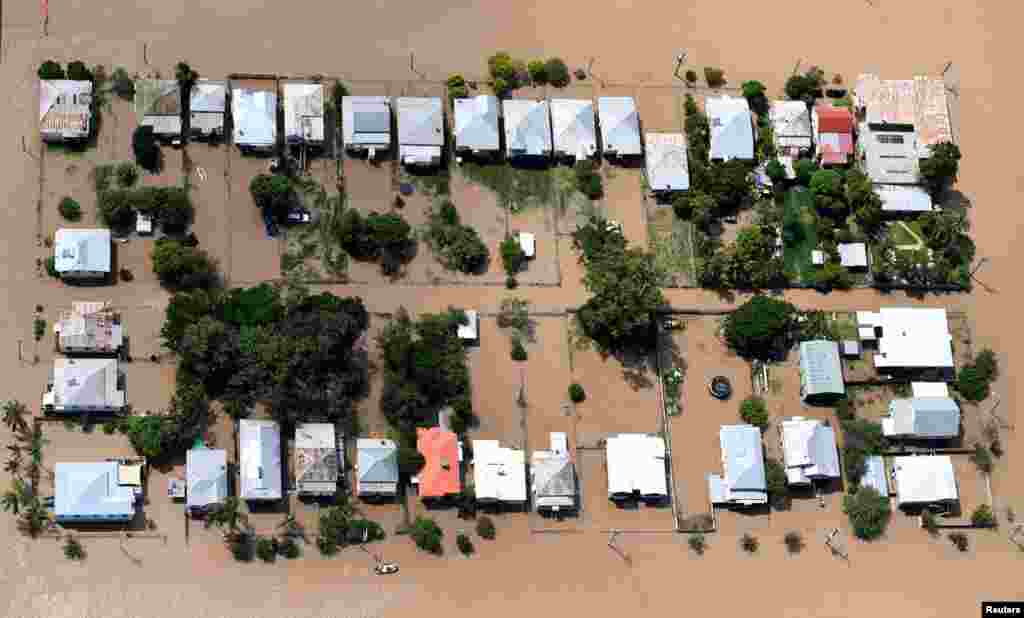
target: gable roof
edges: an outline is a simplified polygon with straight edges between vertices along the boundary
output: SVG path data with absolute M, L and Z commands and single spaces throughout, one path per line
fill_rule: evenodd
M 383 148 L 391 147 L 391 106 L 389 98 L 385 96 L 347 96 L 342 98 L 342 125 L 344 142 L 347 147 L 360 146 Z
M 532 490 L 537 502 L 545 498 L 570 498 L 574 499 L 577 493 L 577 480 L 573 463 L 568 454 L 549 451 L 535 451 L 532 455 L 531 473 L 532 477 Z
M 52 135 L 59 134 L 64 137 L 71 138 L 83 137 L 88 134 L 90 127 L 93 84 L 88 81 L 62 80 L 39 80 L 39 125 L 42 133 Z
M 119 409 L 125 407 L 125 392 L 118 389 L 118 361 L 114 358 L 69 358 L 59 357 L 54 359 L 52 389 L 43 395 L 43 405 L 58 410 L 70 411 L 100 409 L 98 410 Z
M 357 480 L 359 484 L 373 483 L 395 484 L 398 480 L 397 447 L 392 440 L 362 438 L 357 441 Z
M 80 272 L 101 274 L 110 272 L 111 264 L 111 233 L 109 229 L 77 229 L 61 228 L 56 231 L 54 243 L 55 268 L 59 274 Z
M 960 410 L 955 400 L 948 397 L 914 397 L 907 399 L 895 399 L 890 402 L 888 417 L 884 418 L 882 423 L 884 434 L 891 436 L 903 436 L 930 439 L 953 438 L 960 434 Z
M 201 79 L 192 85 L 190 96 L 190 113 L 224 113 L 226 109 L 227 84 L 225 81 Z
M 598 97 L 598 104 L 599 119 L 601 128 L 602 145 L 604 153 L 622 156 L 634 156 L 641 155 L 643 150 L 640 136 L 639 117 L 633 97 Z
M 439 427 L 425 428 L 417 428 L 417 450 L 424 456 L 425 464 L 419 474 L 419 493 L 421 497 L 440 497 L 459 493 L 461 489 L 458 439 L 454 432 L 444 430 Z
M 55 489 L 54 510 L 58 521 L 89 520 L 94 521 L 129 521 L 135 516 L 134 497 L 134 487 L 120 484 L 118 475 L 119 465 L 116 461 L 79 463 L 56 462 L 54 472 Z
M 194 448 L 187 451 L 186 469 L 187 485 L 186 503 L 188 507 L 202 507 L 223 502 L 228 492 L 227 466 L 226 451 L 222 449 Z
M 503 107 L 506 150 L 509 156 L 523 155 L 536 156 L 546 156 L 551 154 L 552 144 L 550 117 L 547 100 L 506 99 L 502 103 Z
M 181 106 L 180 88 L 178 82 L 174 80 L 148 79 L 138 79 L 135 83 L 134 105 L 136 114 L 141 117 L 147 115 L 163 115 L 180 116 Z
M 580 99 L 557 99 L 550 99 L 549 103 L 553 136 L 553 149 L 556 154 L 562 156 L 573 156 L 579 159 L 585 157 L 593 156 L 597 150 L 596 127 L 594 104 L 592 100 Z
M 473 452 L 474 488 L 477 499 L 519 503 L 526 501 L 526 463 L 524 451 L 501 447 L 497 440 L 473 440 Z
M 311 142 L 322 142 L 324 138 L 324 90 L 322 84 L 304 81 L 282 83 L 284 125 L 285 139 L 292 143 Z
M 304 484 L 320 483 L 331 486 L 336 485 L 339 479 L 339 453 L 334 425 L 327 423 L 301 423 L 296 426 L 294 450 L 295 458 L 295 478 L 300 490 Z
M 661 437 L 642 434 L 621 434 L 606 438 L 606 451 L 609 495 L 639 493 L 643 496 L 668 496 L 665 463 L 665 442 Z
M 817 119 L 817 133 L 831 133 L 852 134 L 854 129 L 854 116 L 848 108 L 834 106 L 826 104 L 818 104 L 815 108 Z
M 893 468 L 895 479 L 897 499 L 900 505 L 907 504 L 918 504 L 958 500 L 958 491 L 952 459 L 947 455 L 919 455 L 893 457 Z
M 860 242 L 853 242 L 851 243 L 838 243 L 838 249 L 841 265 L 845 267 L 868 267 L 867 248 L 866 243 Z
M 740 502 L 762 503 L 767 501 L 767 489 L 760 429 L 751 425 L 731 425 L 720 427 L 720 446 L 722 450 L 723 472 L 723 480 L 728 492 L 726 496 L 729 501 Z
M 927 157 L 930 153 L 930 146 L 941 141 L 952 141 L 952 134 L 945 82 L 941 79 L 935 79 L 925 76 L 916 76 L 911 80 L 883 80 L 872 74 L 863 74 L 858 77 L 854 90 L 854 97 L 857 105 L 865 110 L 867 123 L 874 126 L 896 125 L 912 127 L 920 147 L 920 156 Z
M 484 151 L 495 151 L 499 149 L 500 139 L 498 123 L 498 109 L 499 103 L 497 97 L 490 95 L 481 95 L 471 98 L 459 98 L 454 100 L 455 130 L 456 148 Z
M 74 302 L 70 311 L 62 312 L 59 321 L 53 326 L 58 338 L 58 348 L 63 351 L 70 349 L 75 352 L 88 351 L 99 353 L 112 353 L 120 349 L 123 342 L 123 330 L 118 315 L 107 307 L 107 303 Z
M 647 132 L 645 136 L 645 160 L 648 185 L 653 191 L 685 191 L 689 189 L 689 175 L 686 140 L 682 133 L 653 133 Z
M 241 480 L 240 497 L 246 500 L 276 500 L 282 498 L 283 494 L 280 427 L 277 423 L 269 420 L 241 419 L 239 425 L 240 471 Z
M 398 119 L 399 144 L 413 146 L 434 146 L 439 148 L 444 144 L 443 125 L 443 116 L 440 98 L 432 97 L 400 97 L 396 100 Z
M 246 146 L 266 147 L 274 145 L 276 138 L 276 121 L 277 97 L 274 92 L 243 87 L 237 87 L 232 90 L 232 118 L 234 125 L 234 143 Z
M 845 389 L 840 361 L 838 343 L 824 339 L 800 342 L 801 392 L 804 399 L 819 395 L 845 395 Z
M 788 482 L 796 484 L 807 484 L 814 478 L 840 478 L 838 452 L 833 429 L 819 420 L 794 417 L 782 422 L 781 437 L 783 449 L 783 456 Z
M 773 101 L 769 113 L 773 128 L 775 142 L 780 147 L 810 148 L 812 141 L 812 131 L 811 114 L 806 104 L 801 101 Z
M 724 161 L 735 159 L 752 160 L 754 156 L 754 136 L 751 116 L 748 103 L 745 98 L 724 96 L 718 97 L 708 97 L 705 101 L 705 108 L 710 122 L 710 158 L 714 160 L 719 159 Z

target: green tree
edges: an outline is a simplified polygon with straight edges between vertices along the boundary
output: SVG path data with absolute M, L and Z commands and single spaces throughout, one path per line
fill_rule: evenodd
M 521 86 L 523 76 L 519 61 L 514 60 L 507 52 L 497 52 L 488 59 L 488 67 L 492 82 L 492 87 L 498 97 L 504 97 Z
M 769 414 L 766 403 L 763 398 L 755 396 L 750 396 L 741 403 L 740 410 L 740 416 L 743 421 L 748 424 L 753 425 L 763 430 L 767 428 L 769 423 Z
M 757 552 L 759 548 L 759 541 L 756 537 L 749 533 L 744 533 L 740 540 L 740 545 L 742 549 L 748 553 L 753 554 Z
M 452 74 L 446 81 L 447 92 L 450 99 L 463 98 L 468 97 L 469 93 L 467 82 L 462 74 Z
M 274 562 L 276 559 L 278 549 L 276 539 L 269 537 L 257 536 L 256 539 L 255 551 L 257 556 L 261 561 L 269 563 Z
M 830 169 L 820 169 L 813 173 L 810 183 L 810 190 L 814 197 L 816 208 L 834 217 L 841 217 L 847 208 L 844 195 L 843 178 L 838 172 Z
M 740 355 L 748 358 L 771 359 L 776 357 L 787 348 L 795 331 L 797 309 L 790 303 L 761 295 L 756 295 L 725 317 L 723 327 L 725 337 L 730 346 Z
M 497 317 L 497 323 L 500 328 L 509 328 L 522 333 L 528 333 L 530 325 L 529 310 L 530 304 L 529 300 L 511 297 L 507 297 L 502 300 L 499 313 Z
M 697 555 L 702 556 L 706 550 L 706 542 L 704 534 L 700 533 L 689 534 L 688 541 L 688 545 Z
M 151 256 L 154 271 L 163 286 L 170 288 L 183 290 L 197 288 L 209 289 L 218 285 L 219 281 L 216 262 L 201 249 L 186 246 L 178 241 L 167 239 L 159 239 L 154 244 Z
M 713 162 L 709 169 L 710 186 L 708 191 L 716 200 L 719 206 L 726 208 L 739 208 L 751 196 L 751 182 L 750 178 L 751 166 L 749 162 L 737 159 L 723 162 Z
M 554 57 L 547 60 L 545 64 L 545 72 L 549 83 L 556 88 L 564 88 L 570 83 L 571 79 L 570 72 L 565 62 L 560 57 Z
M 94 82 L 94 77 L 93 72 L 81 61 L 76 60 L 69 63 L 67 69 L 67 79 L 77 81 L 83 81 Z
M 766 482 L 767 486 L 768 496 L 773 508 L 780 510 L 788 508 L 789 503 L 789 499 L 787 487 L 787 479 L 785 469 L 781 463 L 774 459 L 770 458 L 765 458 L 765 464 Z
M 751 109 L 758 114 L 764 114 L 768 113 L 768 101 L 765 95 L 765 86 L 761 82 L 752 80 L 743 82 L 741 87 L 744 98 L 746 98 Z
M 843 497 L 843 510 L 848 516 L 855 535 L 859 538 L 866 540 L 872 540 L 882 535 L 887 527 L 891 513 L 891 507 L 888 498 L 881 496 L 874 488 L 863 486 Z
M 482 538 L 488 540 L 494 540 L 496 537 L 496 528 L 493 521 L 489 516 L 484 515 L 478 518 L 476 528 L 477 534 Z
M 784 166 L 776 159 L 771 159 L 766 166 L 766 175 L 772 180 L 773 184 L 781 184 L 786 178 L 786 171 Z
M 241 500 L 235 496 L 227 496 L 220 505 L 210 511 L 206 519 L 206 526 L 223 529 L 229 532 L 236 532 L 243 528 L 248 528 L 249 525 L 247 516 L 243 510 Z
M 998 524 L 990 506 L 986 504 L 981 504 L 971 513 L 971 522 L 975 527 L 990 528 L 994 527 Z
M 129 101 L 133 99 L 135 91 L 134 81 L 124 67 L 116 67 L 112 73 L 111 77 L 112 85 L 112 90 L 118 97 Z
M 194 289 L 179 291 L 172 295 L 166 309 L 164 322 L 160 331 L 163 342 L 169 349 L 177 351 L 181 340 L 187 327 L 209 313 L 213 312 L 218 300 L 218 293 L 214 290 Z
M 536 59 L 530 61 L 527 66 L 531 81 L 536 85 L 545 85 L 548 81 L 548 76 L 546 70 L 546 64 L 544 60 Z
M 443 544 L 442 546 L 443 532 L 433 519 L 425 517 L 417 517 L 414 522 L 410 530 L 410 534 L 417 546 L 424 551 L 438 555 L 443 554 Z
M 80 561 L 85 559 L 86 553 L 84 548 L 74 535 L 68 534 L 65 539 L 63 551 L 66 558 L 73 561 Z
M 691 221 L 701 229 L 706 229 L 715 215 L 717 208 L 717 204 L 714 198 L 700 190 L 692 190 L 675 198 L 673 205 L 674 212 L 681 219 Z
M 792 100 L 799 100 L 803 101 L 809 105 L 813 105 L 814 101 L 821 96 L 821 88 L 824 84 L 823 72 L 815 67 L 813 67 L 804 74 L 794 74 L 789 77 L 785 84 L 785 92 L 788 98 Z
M 259 174 L 252 179 L 249 186 L 250 193 L 256 206 L 263 212 L 272 216 L 278 221 L 283 221 L 287 215 L 288 211 L 298 202 L 291 183 L 286 176 L 278 174 Z
M 500 248 L 504 270 L 508 276 L 515 276 L 521 269 L 526 258 L 525 254 L 516 238 L 507 235 L 505 240 L 501 243 Z
M 40 80 L 61 80 L 66 78 L 64 70 L 58 62 L 51 60 L 45 60 L 36 72 Z
M 9 400 L 4 402 L 2 409 L 2 422 L 13 434 L 21 434 L 29 430 L 29 425 L 26 419 L 31 415 L 27 407 L 21 402 L 14 400 Z
M 981 443 L 975 445 L 974 451 L 970 456 L 971 461 L 977 466 L 979 470 L 987 474 L 990 474 L 993 468 L 993 460 L 991 451 Z
M 724 71 L 722 69 L 711 67 L 705 67 L 703 70 L 707 85 L 711 88 L 718 88 L 724 86 L 726 82 L 724 75 Z
M 586 394 L 584 388 L 578 383 L 573 382 L 569 387 L 568 391 L 570 400 L 575 403 L 582 403 L 586 398 Z
M 931 157 L 919 160 L 919 175 L 932 194 L 937 198 L 956 181 L 958 173 L 961 154 L 959 147 L 955 143 L 944 141 L 931 146 Z
M 876 234 L 881 228 L 883 223 L 882 200 L 875 190 L 869 177 L 857 168 L 846 173 L 845 196 L 846 200 L 853 212 L 859 226 L 869 234 Z
M 968 401 L 978 402 L 987 399 L 990 393 L 990 382 L 975 365 L 965 365 L 959 371 L 954 386 L 960 395 Z
M 599 199 L 603 194 L 603 182 L 597 165 L 593 160 L 587 159 L 583 159 L 576 162 L 574 167 L 577 189 L 591 200 Z
M 100 220 L 109 227 L 122 233 L 130 232 L 135 226 L 137 214 L 133 204 L 131 192 L 123 189 L 115 189 L 102 192 L 98 197 L 98 208 Z
M 131 188 L 138 181 L 138 168 L 132 162 L 122 162 L 117 165 L 115 173 L 120 187 L 123 188 Z
M 457 536 L 456 540 L 459 551 L 464 555 L 468 556 L 473 554 L 475 550 L 474 546 L 470 538 L 464 533 L 460 532 Z
M 794 164 L 794 170 L 797 183 L 803 186 L 808 186 L 810 183 L 815 173 L 819 168 L 811 159 L 798 159 Z
M 518 362 L 525 362 L 528 357 L 527 351 L 522 341 L 522 339 L 518 337 L 514 337 L 512 341 L 511 354 L 512 360 Z
M 65 220 L 74 222 L 81 219 L 81 207 L 79 203 L 70 197 L 63 197 L 58 206 L 58 211 Z
M 802 534 L 797 531 L 788 531 L 784 536 L 784 543 L 787 549 L 790 554 L 798 554 L 804 548 L 804 542 Z
M 149 172 L 158 173 L 162 166 L 162 156 L 157 139 L 152 126 L 144 125 L 136 128 L 133 133 L 132 138 L 132 148 L 136 163 L 141 167 Z

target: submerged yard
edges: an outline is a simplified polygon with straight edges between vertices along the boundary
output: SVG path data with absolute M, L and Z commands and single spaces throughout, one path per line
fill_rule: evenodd
M 692 224 L 678 218 L 670 208 L 657 208 L 648 221 L 648 232 L 650 248 L 654 252 L 656 264 L 667 274 L 671 286 L 686 286 L 695 285 L 696 281 L 694 256 Z
M 817 238 L 813 208 L 813 197 L 809 191 L 799 191 L 791 190 L 786 195 L 784 206 L 783 231 L 785 245 L 783 254 L 786 271 L 794 282 L 811 283 L 814 278 L 814 268 L 811 255 L 817 244 Z

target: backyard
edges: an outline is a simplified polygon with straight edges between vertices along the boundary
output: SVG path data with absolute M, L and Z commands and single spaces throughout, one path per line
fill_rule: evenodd
M 785 245 L 784 250 L 784 260 L 786 272 L 794 282 L 810 283 L 814 281 L 815 268 L 812 262 L 812 252 L 817 245 L 817 237 L 813 207 L 813 195 L 808 191 L 791 190 L 786 195 L 784 204 L 783 233 Z
M 656 263 L 667 275 L 671 286 L 685 287 L 694 285 L 696 280 L 695 273 L 695 259 L 692 242 L 692 224 L 677 217 L 671 209 L 653 207 L 654 213 L 648 218 L 648 232 L 650 247 L 654 253 Z

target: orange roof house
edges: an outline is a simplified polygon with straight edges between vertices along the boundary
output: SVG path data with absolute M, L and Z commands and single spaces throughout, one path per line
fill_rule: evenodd
M 419 475 L 419 493 L 422 498 L 439 498 L 460 493 L 461 487 L 458 439 L 455 433 L 436 427 L 428 428 L 417 428 L 417 450 L 424 456 L 425 464 Z

